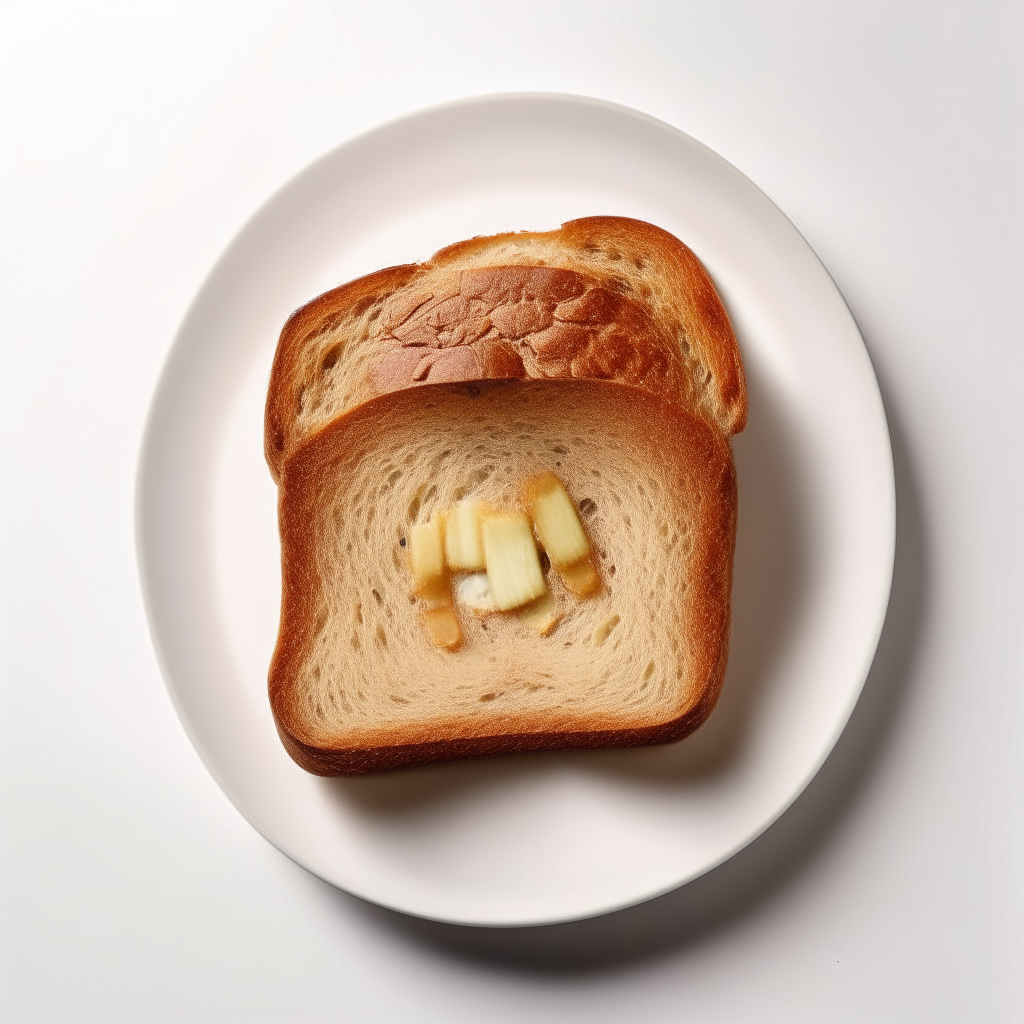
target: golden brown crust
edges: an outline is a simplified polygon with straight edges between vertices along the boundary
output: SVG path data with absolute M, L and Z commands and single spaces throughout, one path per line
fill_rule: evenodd
M 371 332 L 364 337 L 346 339 L 345 345 L 363 345 L 372 368 L 354 384 L 338 414 L 383 393 L 429 383 L 465 380 L 543 378 L 608 379 L 639 386 L 700 413 L 727 435 L 743 430 L 747 410 L 745 382 L 738 347 L 726 312 L 708 274 L 694 253 L 673 235 L 647 222 L 617 217 L 592 217 L 568 222 L 553 232 L 522 232 L 467 240 L 444 248 L 423 264 L 388 268 L 328 292 L 294 314 L 283 329 L 273 367 L 266 408 L 265 451 L 274 479 L 279 479 L 282 463 L 307 435 L 327 422 L 300 423 L 305 393 L 330 386 L 319 379 L 335 365 L 337 344 L 322 352 L 315 346 L 337 325 L 372 305 L 381 312 Z
M 288 447 L 294 447 L 293 438 L 296 408 L 301 399 L 301 381 L 297 379 L 298 357 L 310 339 L 329 331 L 340 321 L 364 304 L 368 306 L 380 296 L 389 294 L 412 280 L 420 269 L 414 264 L 387 268 L 347 283 L 320 295 L 293 313 L 286 322 L 281 332 L 272 367 L 265 410 L 264 439 L 265 455 L 273 476 L 277 481 L 281 463 Z
M 371 372 L 375 392 L 383 394 L 422 384 L 492 379 L 611 379 L 666 396 L 680 395 L 682 368 L 677 352 L 639 304 L 604 287 L 598 279 L 575 271 L 541 266 L 516 265 L 466 269 L 432 292 L 403 290 L 384 303 L 381 319 L 386 350 Z
M 743 431 L 747 417 L 747 398 L 745 376 L 739 350 L 728 315 L 708 272 L 694 252 L 674 235 L 648 222 L 625 218 L 599 216 L 578 219 L 563 224 L 564 243 L 577 249 L 618 243 L 634 259 L 661 261 L 671 269 L 665 274 L 678 280 L 677 297 L 683 308 L 682 320 L 687 344 L 699 350 L 702 364 L 711 370 L 716 392 L 718 421 L 726 434 L 731 435 Z
M 736 521 L 736 483 L 729 443 L 701 418 L 635 387 L 610 382 L 553 380 L 430 386 L 383 395 L 337 420 L 302 445 L 284 462 L 279 506 L 283 578 L 281 628 L 269 675 L 270 702 L 281 738 L 292 757 L 306 770 L 323 775 L 351 774 L 459 758 L 534 750 L 630 746 L 673 741 L 695 730 L 711 713 L 721 688 L 728 652 L 731 580 Z M 437 718 L 405 725 L 355 730 L 328 743 L 315 741 L 297 692 L 302 666 L 310 656 L 325 586 L 319 524 L 330 516 L 330 496 L 345 489 L 351 466 L 384 448 L 397 423 L 428 401 L 449 422 L 465 417 L 482 393 L 500 414 L 503 401 L 525 394 L 531 407 L 603 409 L 623 440 L 650 471 L 664 477 L 679 509 L 688 509 L 694 543 L 684 587 L 685 614 L 675 626 L 685 643 L 688 676 L 682 679 L 675 707 L 656 721 L 628 709 L 616 712 L 550 710 L 543 713 L 479 715 L 463 719 Z M 459 672 L 459 654 L 450 656 L 451 672 Z

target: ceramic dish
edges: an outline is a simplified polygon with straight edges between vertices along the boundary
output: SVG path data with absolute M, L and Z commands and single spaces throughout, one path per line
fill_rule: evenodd
M 786 809 L 818 770 L 847 721 L 867 675 L 886 611 L 894 553 L 894 484 L 889 440 L 879 391 L 858 328 L 824 267 L 791 223 L 746 177 L 693 139 L 643 114 L 594 101 L 560 96 L 511 96 L 469 101 L 409 117 L 349 142 L 309 167 L 257 212 L 211 272 L 175 340 L 152 407 L 140 463 L 137 498 L 137 552 L 153 638 L 174 702 L 199 754 L 238 809 L 273 844 L 313 873 L 357 895 L 401 911 L 445 921 L 503 926 L 561 921 L 594 915 L 650 898 L 700 876 L 750 842 Z M 276 735 L 266 696 L 266 672 L 276 635 L 280 583 L 275 490 L 262 456 L 262 409 L 278 331 L 291 311 L 327 288 L 383 266 L 420 260 L 453 240 L 510 229 L 548 229 L 592 213 L 640 217 L 674 232 L 697 252 L 719 287 L 741 344 L 749 381 L 750 425 L 734 442 L 740 495 L 731 660 L 721 702 L 704 729 L 678 745 L 646 749 L 507 757 L 332 781 L 307 775 L 290 761 Z

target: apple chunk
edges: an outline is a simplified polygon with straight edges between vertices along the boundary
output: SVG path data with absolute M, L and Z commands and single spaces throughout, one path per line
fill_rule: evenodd
M 451 591 L 445 568 L 443 537 L 443 521 L 435 516 L 430 523 L 412 525 L 408 531 L 409 563 L 413 578 L 413 593 L 424 602 L 423 613 L 431 638 L 435 645 L 448 649 L 457 648 L 462 640 L 460 624 L 453 607 Z
M 600 588 L 601 580 L 590 559 L 584 559 L 572 565 L 559 567 L 557 571 L 571 592 L 578 597 L 586 597 L 596 592 Z
M 431 639 L 436 646 L 451 650 L 456 648 L 460 645 L 462 638 L 461 628 L 451 603 L 426 609 L 423 613 Z
M 562 617 L 552 594 L 547 592 L 537 600 L 519 610 L 519 615 L 531 628 L 541 636 L 547 636 Z
M 484 519 L 483 537 L 487 574 L 495 607 L 502 611 L 519 607 L 535 600 L 545 593 L 546 588 L 529 519 L 523 513 Z
M 476 571 L 485 569 L 485 561 L 482 541 L 480 507 L 476 501 L 467 500 L 459 503 L 449 511 L 445 521 L 444 551 L 446 562 L 449 568 L 459 571 Z
M 435 517 L 430 523 L 413 525 L 409 530 L 409 557 L 415 592 L 418 596 L 434 591 L 443 580 L 445 569 L 441 524 Z
M 588 556 L 590 552 L 589 543 L 573 503 L 558 477 L 551 473 L 545 473 L 529 482 L 526 487 L 526 500 L 531 512 L 540 539 L 553 565 L 558 568 L 575 564 Z

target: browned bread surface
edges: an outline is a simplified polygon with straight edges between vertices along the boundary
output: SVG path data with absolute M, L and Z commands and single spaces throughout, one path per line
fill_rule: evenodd
M 370 400 L 309 438 L 282 464 L 279 512 L 282 543 L 283 590 L 281 626 L 269 679 L 271 705 L 282 741 L 300 766 L 319 774 L 348 774 L 483 754 L 574 747 L 611 747 L 676 740 L 701 724 L 716 702 L 726 666 L 737 489 L 729 443 L 703 418 L 635 386 L 597 380 L 516 381 L 432 385 L 402 390 Z M 524 480 L 545 469 L 558 473 L 581 513 L 603 584 L 595 598 L 574 599 L 551 569 L 545 578 L 565 617 L 548 637 L 537 636 L 512 612 L 480 619 L 459 610 L 465 642 L 454 653 L 432 645 L 412 589 L 402 541 L 410 526 L 470 495 L 499 508 L 517 503 Z
M 646 222 L 616 217 L 594 217 L 568 222 L 555 232 L 521 232 L 467 240 L 441 250 L 425 263 L 388 268 L 324 294 L 293 314 L 282 332 L 272 372 L 266 410 L 265 447 L 270 470 L 277 479 L 284 461 L 303 441 L 334 419 L 375 396 L 423 384 L 486 379 L 606 379 L 634 385 L 700 413 L 726 436 L 742 429 L 746 418 L 746 389 L 738 348 L 725 310 L 708 274 L 693 252 L 671 234 Z

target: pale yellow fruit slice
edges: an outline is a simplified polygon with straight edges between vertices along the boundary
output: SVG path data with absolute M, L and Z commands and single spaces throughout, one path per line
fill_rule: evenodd
M 537 600 L 519 610 L 518 614 L 530 627 L 541 636 L 547 636 L 561 619 L 562 614 L 558 607 L 552 594 L 547 592 Z
M 558 567 L 558 572 L 571 592 L 578 597 L 585 597 L 594 593 L 600 588 L 601 580 L 591 561 L 587 558 L 572 565 Z
M 458 619 L 450 603 L 446 605 L 425 609 L 423 613 L 431 639 L 435 645 L 448 649 L 454 649 L 460 645 L 462 638 L 461 630 Z
M 516 608 L 535 600 L 543 594 L 546 589 L 531 525 L 523 513 L 486 518 L 483 523 L 483 539 L 487 573 L 495 606 L 500 611 Z
M 459 503 L 450 510 L 446 516 L 444 536 L 445 560 L 449 568 L 459 571 L 473 571 L 485 569 L 485 563 L 481 525 L 481 511 L 478 501 L 467 500 Z
M 419 597 L 436 588 L 439 581 L 443 581 L 445 571 L 444 550 L 442 538 L 442 528 L 440 520 L 436 518 L 429 523 L 412 525 L 408 534 L 409 548 L 409 561 L 412 574 L 414 591 Z
M 558 568 L 576 563 L 587 557 L 590 552 L 589 544 L 578 515 L 572 501 L 558 477 L 551 473 L 545 473 L 529 481 L 525 489 L 525 497 L 541 542 L 553 565 Z

